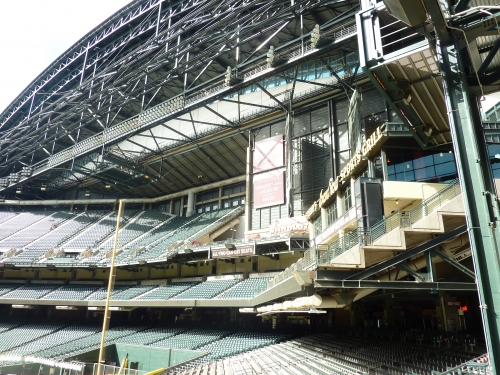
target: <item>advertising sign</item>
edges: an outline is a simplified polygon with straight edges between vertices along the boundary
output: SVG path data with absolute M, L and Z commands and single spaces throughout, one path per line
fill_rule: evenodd
M 284 154 L 283 135 L 272 137 L 255 143 L 255 148 L 253 158 L 253 173 L 255 173 L 283 166 L 284 164 Z
M 315 244 L 317 245 L 321 244 L 329 238 L 335 234 L 343 227 L 350 222 L 356 218 L 356 211 L 354 207 L 353 207 L 333 223 L 324 231 L 315 238 Z
M 304 236 L 309 237 L 309 222 L 305 216 L 296 216 L 298 217 L 284 218 L 278 219 L 273 223 L 269 226 L 269 234 L 271 235 L 288 234 L 288 233 L 292 236 Z
M 254 208 L 259 208 L 283 204 L 285 202 L 284 193 L 284 169 L 279 169 L 281 170 L 267 172 L 253 176 L 253 188 Z
M 254 254 L 254 247 L 253 245 L 251 246 L 246 246 L 238 247 L 234 249 L 214 249 L 211 251 L 212 257 L 213 259 L 224 258 L 234 258 L 244 256 L 250 256 Z

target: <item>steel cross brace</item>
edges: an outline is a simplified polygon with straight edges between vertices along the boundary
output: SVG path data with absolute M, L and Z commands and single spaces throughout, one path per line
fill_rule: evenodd
M 412 276 L 416 279 L 421 281 L 425 281 L 425 278 L 419 273 L 415 270 L 414 270 L 407 265 L 403 263 L 399 263 L 394 266 L 397 268 L 408 273 L 408 274 Z
M 450 264 L 464 273 L 468 276 L 475 280 L 476 278 L 475 273 L 452 258 L 440 251 L 433 249 L 434 250 L 430 250 L 431 254 L 432 254 L 439 257 Z
M 350 276 L 345 279 L 350 280 L 354 279 L 361 280 L 373 275 L 390 267 L 395 266 L 408 259 L 418 254 L 431 249 L 436 246 L 461 234 L 467 232 L 467 227 L 464 225 L 433 239 L 406 251 L 376 265 L 368 269 Z

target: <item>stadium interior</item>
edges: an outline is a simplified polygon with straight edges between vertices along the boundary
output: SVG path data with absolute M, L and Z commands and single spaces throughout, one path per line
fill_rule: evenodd
M 484 96 L 498 91 L 500 78 L 500 7 L 487 0 L 269 0 L 135 0 L 84 36 L 35 79 L 0 115 L 0 374 L 77 375 L 143 375 L 159 369 L 165 374 L 266 374 L 270 375 L 331 374 L 493 374 L 500 365 L 500 312 L 498 247 L 487 247 L 496 240 L 498 203 L 496 184 L 500 176 L 500 104 L 486 111 L 480 107 Z

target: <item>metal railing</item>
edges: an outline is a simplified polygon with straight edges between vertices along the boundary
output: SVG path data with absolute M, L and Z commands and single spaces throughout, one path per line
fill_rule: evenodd
M 489 375 L 493 374 L 492 370 L 487 356 L 483 355 L 453 368 L 448 368 L 447 371 L 441 372 L 436 371 L 432 371 L 432 375 L 457 375 L 474 374 L 481 375 L 479 374 Z
M 360 242 L 366 246 L 372 245 L 376 240 L 394 229 L 398 227 L 406 229 L 412 229 L 415 223 L 449 202 L 456 197 L 461 194 L 461 189 L 458 181 L 455 180 L 446 187 L 433 195 L 415 207 L 408 211 L 398 211 L 388 217 L 370 228 L 364 229 L 360 234 Z
M 306 250 L 303 257 L 275 277 L 267 284 L 267 288 L 271 288 L 289 278 L 293 276 L 293 271 L 297 271 L 313 269 L 319 264 L 329 264 L 337 257 L 357 245 L 366 246 L 370 246 L 378 239 L 384 235 L 397 228 L 411 229 L 415 223 L 461 194 L 459 182 L 455 180 L 446 187 L 433 195 L 409 211 L 399 211 L 384 219 L 370 228 L 364 229 L 356 229 L 346 233 L 340 238 L 328 245 L 317 245 Z

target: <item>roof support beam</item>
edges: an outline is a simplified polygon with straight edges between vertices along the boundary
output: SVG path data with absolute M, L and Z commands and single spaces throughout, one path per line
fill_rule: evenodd
M 232 125 L 233 126 L 229 126 L 221 125 L 217 124 L 216 126 L 224 127 L 229 128 L 237 128 L 240 126 L 228 119 L 227 118 L 211 108 L 207 105 L 205 105 L 204 108 L 208 109 L 208 110 L 224 120 L 228 123 Z
M 288 113 L 288 108 L 272 94 L 267 90 L 260 84 L 257 82 L 255 82 L 256 87 L 257 86 L 264 92 L 281 107 L 285 113 Z
M 493 59 L 499 50 L 500 48 L 500 37 L 494 44 L 492 48 L 488 54 L 479 68 L 477 72 L 479 76 L 482 76 L 488 68 Z

